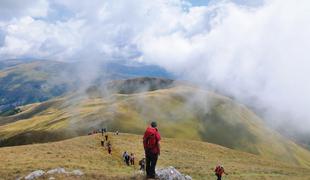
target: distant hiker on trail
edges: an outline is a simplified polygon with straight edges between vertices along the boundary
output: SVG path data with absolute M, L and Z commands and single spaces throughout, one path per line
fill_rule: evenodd
M 134 164 L 135 160 L 135 157 L 133 153 L 131 153 L 130 158 L 130 165 L 134 165 L 135 163 Z
M 123 154 L 123 160 L 127 165 L 128 167 L 129 165 L 130 157 L 128 153 L 127 152 L 126 150 Z
M 101 140 L 101 146 L 104 147 L 104 142 L 105 142 L 103 138 Z
M 108 141 L 108 134 L 105 134 L 105 140 Z
M 151 125 L 146 130 L 144 134 L 143 141 L 145 153 L 146 161 L 146 168 L 147 178 L 155 178 L 155 169 L 158 157 L 160 154 L 160 146 L 159 142 L 161 138 L 157 128 L 157 124 L 156 122 L 152 122 Z
M 111 154 L 112 152 L 112 144 L 111 146 L 110 142 L 108 142 L 108 153 Z
M 126 163 L 125 158 L 128 154 L 127 151 L 124 151 L 123 155 L 122 155 L 124 163 L 125 161 Z
M 217 180 L 221 180 L 223 173 L 227 175 L 228 175 L 225 171 L 223 165 L 220 165 L 216 166 L 216 167 L 214 171 L 216 176 L 217 176 Z
M 102 127 L 101 131 L 103 137 L 104 135 L 104 129 Z
M 139 161 L 140 169 L 140 170 L 144 171 L 145 169 L 145 158 L 144 158 Z
M 126 165 L 129 166 L 130 164 L 130 156 L 127 152 L 125 156 L 126 157 L 124 157 Z

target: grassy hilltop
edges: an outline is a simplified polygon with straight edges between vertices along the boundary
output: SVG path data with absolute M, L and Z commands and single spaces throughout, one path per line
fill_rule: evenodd
M 171 86 L 166 85 L 161 89 L 154 88 L 152 91 L 138 91 L 132 90 L 126 93 L 122 93 L 122 91 L 113 91 L 112 95 L 106 93 L 95 88 L 89 90 L 87 95 L 73 94 L 49 101 L 21 107 L 22 111 L 18 114 L 0 119 L 0 137 L 2 146 L 28 144 L 39 142 L 49 142 L 84 135 L 96 128 L 106 127 L 110 130 L 119 130 L 123 132 L 138 134 L 143 133 L 148 122 L 152 120 L 158 121 L 162 135 L 166 137 L 204 141 L 221 145 L 229 148 L 262 156 L 266 158 L 283 161 L 292 165 L 300 165 L 306 167 L 310 167 L 310 152 L 274 131 L 266 127 L 263 123 L 261 119 L 243 105 L 237 103 L 226 97 L 210 92 L 186 85 L 178 84 Z M 138 79 L 133 83 L 143 84 L 159 80 L 156 79 L 144 81 L 146 79 Z M 116 87 L 124 87 L 129 81 L 123 81 L 125 85 L 118 82 Z
M 35 170 L 41 169 L 47 170 L 59 167 L 63 167 L 69 170 L 78 169 L 82 170 L 86 175 L 78 179 L 143 179 L 137 170 L 138 166 L 132 167 L 128 167 L 123 163 L 121 158 L 122 152 L 126 150 L 135 153 L 137 160 L 143 158 L 142 135 L 122 134 L 118 136 L 110 134 L 113 150 L 110 156 L 105 149 L 100 146 L 100 142 L 101 134 L 96 135 L 84 136 L 59 142 L 11 147 L 0 148 L 0 169 L 1 179 L 14 179 L 18 177 L 24 176 Z M 246 179 L 279 179 L 283 180 L 300 179 L 309 179 L 310 175 L 310 169 L 296 166 L 264 158 L 254 155 L 233 150 L 220 146 L 208 143 L 179 139 L 163 138 L 161 143 L 162 151 L 158 163 L 158 168 L 162 167 L 173 166 L 182 173 L 190 175 L 195 179 L 214 179 L 213 169 L 216 164 L 220 163 L 224 164 L 226 171 L 230 174 L 223 179 L 239 180 Z M 58 176 L 52 175 L 61 179 L 74 179 L 77 177 L 71 176 Z

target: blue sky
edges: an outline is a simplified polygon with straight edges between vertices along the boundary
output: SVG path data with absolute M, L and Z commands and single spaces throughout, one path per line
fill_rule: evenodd
M 240 5 L 255 6 L 259 6 L 263 4 L 264 0 L 232 0 L 230 1 Z M 189 0 L 190 3 L 194 6 L 207 6 L 211 1 L 211 3 L 215 3 L 221 0 Z
M 209 1 L 210 0 L 190 0 L 191 4 L 195 6 L 204 6 L 208 5 Z

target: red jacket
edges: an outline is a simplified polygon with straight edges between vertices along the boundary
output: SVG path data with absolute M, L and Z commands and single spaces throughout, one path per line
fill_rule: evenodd
M 218 175 L 222 176 L 223 173 L 225 173 L 224 168 L 219 166 L 218 165 L 215 169 L 215 173 Z
M 147 148 L 147 141 L 146 141 L 148 137 L 149 137 L 153 134 L 154 134 L 156 141 L 157 142 L 155 146 L 150 149 L 151 152 L 155 154 L 160 154 L 160 149 L 159 142 L 161 138 L 157 128 L 149 127 L 148 127 L 145 132 L 144 134 L 143 141 L 145 151 Z

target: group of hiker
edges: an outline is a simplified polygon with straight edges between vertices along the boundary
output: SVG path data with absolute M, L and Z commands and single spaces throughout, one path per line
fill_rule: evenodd
M 123 161 L 125 162 L 127 166 L 131 165 L 135 165 L 135 157 L 134 153 L 130 153 L 130 154 L 126 151 L 124 152 L 122 158 L 123 156 Z
M 142 171 L 146 171 L 146 177 L 151 179 L 155 179 L 155 168 L 157 163 L 158 157 L 160 154 L 160 143 L 161 137 L 157 127 L 157 124 L 154 120 L 146 130 L 143 137 L 143 145 L 145 153 L 145 157 L 140 160 L 139 162 L 140 170 Z M 101 146 L 105 147 L 106 144 L 106 146 L 110 155 L 112 152 L 112 147 L 106 128 L 102 128 L 100 132 L 102 133 Z M 133 167 L 135 164 L 135 157 L 134 153 L 129 153 L 125 151 L 122 156 L 123 160 L 126 164 L 128 166 L 132 165 Z M 225 172 L 223 165 L 217 165 L 214 171 L 217 178 L 217 180 L 221 180 L 223 174 L 229 175 Z M 117 135 L 120 133 L 116 130 L 115 135 Z M 100 131 L 94 131 L 94 133 L 98 133 Z
M 130 153 L 130 155 L 126 150 L 123 154 L 123 160 L 126 164 L 128 166 L 132 165 L 133 167 L 135 164 L 135 157 L 134 153 Z M 145 158 L 142 158 L 139 162 L 139 166 L 141 167 L 138 169 L 144 172 L 145 170 Z
M 101 133 L 102 133 L 101 144 L 102 147 L 107 147 L 108 153 L 108 154 L 112 154 L 112 145 L 110 141 L 109 140 L 109 136 L 105 128 L 102 128 Z

